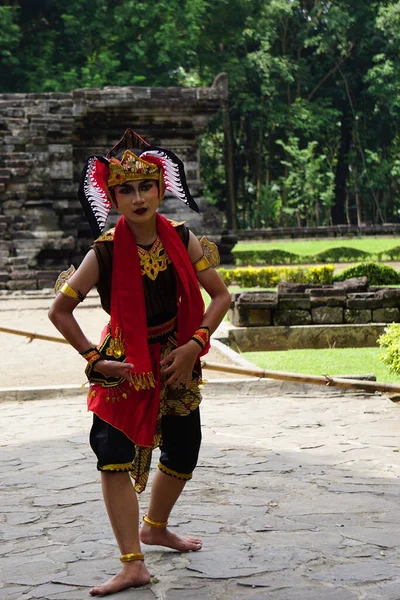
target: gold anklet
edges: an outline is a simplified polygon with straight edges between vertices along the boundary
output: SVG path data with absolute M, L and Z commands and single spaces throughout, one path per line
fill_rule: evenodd
M 168 525 L 168 521 L 162 522 L 155 521 L 151 519 L 146 515 L 143 516 L 143 521 L 147 524 L 152 527 L 159 528 L 166 528 Z
M 137 561 L 144 561 L 144 555 L 141 553 L 128 553 L 130 554 L 125 554 L 120 556 L 120 561 L 124 563 L 124 562 Z

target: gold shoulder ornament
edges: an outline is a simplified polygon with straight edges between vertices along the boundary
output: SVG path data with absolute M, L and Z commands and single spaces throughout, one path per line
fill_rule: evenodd
M 114 240 L 115 227 L 104 232 L 94 241 L 95 243 L 100 242 L 109 242 Z
M 72 265 L 66 270 L 61 272 L 58 277 L 55 284 L 54 289 L 55 294 L 59 293 L 59 292 L 78 301 L 78 302 L 82 302 L 84 299 L 83 295 L 78 291 L 71 287 L 68 283 L 69 278 L 76 272 L 76 268 Z
M 215 268 L 220 264 L 220 257 L 218 249 L 215 243 L 210 241 L 204 236 L 199 240 L 203 249 L 204 255 L 208 260 L 211 266 Z
M 217 267 L 220 263 L 220 258 L 219 254 L 218 249 L 215 243 L 211 242 L 204 236 L 200 240 L 201 245 L 204 253 L 202 257 L 192 265 L 197 273 L 205 270 L 211 267 Z
M 61 288 L 75 272 L 76 270 L 75 268 L 72 264 L 67 270 L 63 271 L 59 274 L 55 283 L 54 289 L 54 293 L 57 294 L 61 289 Z

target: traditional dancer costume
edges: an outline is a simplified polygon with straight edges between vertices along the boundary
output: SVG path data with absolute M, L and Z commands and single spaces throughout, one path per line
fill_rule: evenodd
M 97 287 L 103 309 L 112 316 L 102 333 L 100 345 L 82 354 L 88 362 L 86 373 L 89 380 L 88 409 L 95 413 L 90 437 L 91 445 L 97 457 L 99 470 L 119 472 L 129 471 L 134 479 L 136 492 L 144 491 L 148 479 L 152 449 L 161 447 L 159 467 L 162 472 L 177 479 L 189 480 L 196 465 L 201 439 L 199 407 L 201 375 L 200 360 L 196 361 L 189 390 L 182 383 L 178 387 L 164 386 L 159 362 L 175 348 L 193 339 L 201 346 L 199 357 L 209 350 L 209 330 L 200 327 L 204 312 L 204 305 L 195 272 L 212 266 L 206 256 L 192 266 L 187 250 L 190 230 L 182 223 L 175 223 L 156 213 L 157 240 L 150 246 L 139 246 L 124 216 L 120 217 L 115 228 L 103 233 L 112 204 L 110 189 L 127 181 L 147 179 L 157 180 L 161 202 L 165 188 L 198 212 L 198 208 L 188 189 L 182 162 L 170 151 L 149 145 L 132 131 L 127 129 L 124 136 L 107 156 L 90 156 L 83 171 L 79 197 L 96 239 L 93 246 L 98 262 L 100 275 Z M 126 361 L 134 365 L 129 380 L 106 377 L 94 368 L 101 359 Z M 67 295 L 80 294 L 66 284 L 59 290 Z M 124 149 L 121 161 L 114 157 Z

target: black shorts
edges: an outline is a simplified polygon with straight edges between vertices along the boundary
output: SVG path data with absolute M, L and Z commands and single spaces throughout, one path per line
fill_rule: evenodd
M 159 465 L 160 470 L 173 477 L 189 479 L 197 463 L 201 441 L 201 433 L 200 410 L 198 408 L 186 416 L 163 416 L 161 420 L 162 441 Z M 94 415 L 90 436 L 90 444 L 98 460 L 97 469 L 117 472 L 129 470 L 128 465 L 133 463 L 135 456 L 135 444 L 123 433 L 101 419 L 96 415 Z

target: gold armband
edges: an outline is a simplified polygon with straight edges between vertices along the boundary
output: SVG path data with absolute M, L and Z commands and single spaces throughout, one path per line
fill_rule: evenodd
M 68 284 L 68 282 L 65 282 L 62 286 L 59 291 L 60 292 L 65 295 L 79 301 L 81 303 L 84 299 L 83 295 L 78 291 L 77 291 Z
M 205 270 L 211 267 L 211 265 L 208 259 L 204 254 L 199 260 L 192 264 L 196 272 L 200 272 Z
M 210 241 L 204 236 L 199 240 L 202 247 L 205 256 L 208 260 L 210 266 L 215 267 L 220 264 L 220 257 L 218 249 L 215 243 Z

